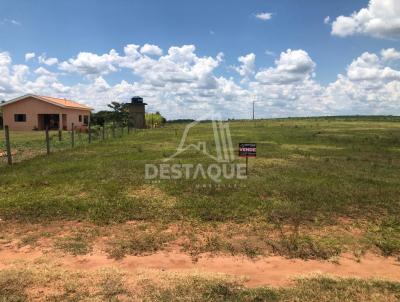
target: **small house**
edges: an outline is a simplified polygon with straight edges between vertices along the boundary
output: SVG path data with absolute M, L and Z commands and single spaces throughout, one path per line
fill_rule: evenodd
M 91 108 L 85 105 L 70 100 L 38 95 L 28 94 L 0 104 L 3 114 L 3 125 L 8 125 L 10 130 L 22 131 L 43 130 L 47 128 L 50 130 L 71 130 L 73 126 L 78 129 L 86 127 L 90 121 Z

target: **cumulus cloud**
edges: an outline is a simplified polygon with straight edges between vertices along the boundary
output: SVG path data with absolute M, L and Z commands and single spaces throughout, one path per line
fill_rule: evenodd
M 43 67 L 41 67 L 37 68 L 34 72 L 35 74 L 42 75 L 51 75 L 52 73 L 50 71 Z
M 98 55 L 93 53 L 85 52 L 80 52 L 76 58 L 72 58 L 59 64 L 59 68 L 64 71 L 73 73 L 77 73 L 88 76 L 97 76 L 111 73 L 117 71 L 115 64 L 120 60 L 120 57 L 116 51 L 113 48 L 108 54 Z
M 19 90 L 23 86 L 26 81 L 29 70 L 28 66 L 24 65 L 13 65 L 11 55 L 7 52 L 0 52 L 0 98 L 4 99 L 6 95 L 14 93 Z
M 325 97 L 330 105 L 331 110 L 335 110 L 340 113 L 347 113 L 356 112 L 360 114 L 399 114 L 400 82 L 400 71 L 393 68 L 388 65 L 387 54 L 397 52 L 394 50 L 387 49 L 381 51 L 381 55 L 367 52 L 362 54 L 349 65 L 345 74 L 340 74 L 335 82 L 329 84 L 325 93 Z
M 287 84 L 295 82 L 299 82 L 303 81 L 312 77 L 315 66 L 315 64 L 306 51 L 302 50 L 293 50 L 289 49 L 285 52 L 282 52 L 279 59 L 275 60 L 275 67 L 271 67 L 260 71 L 255 75 L 256 81 L 257 79 L 260 83 L 269 84 Z
M 385 61 L 390 61 L 399 60 L 400 58 L 400 52 L 394 49 L 395 48 L 390 48 L 388 49 L 383 49 L 381 52 L 382 59 Z
M 163 53 L 162 49 L 159 46 L 150 44 L 145 44 L 141 47 L 140 52 L 143 54 L 159 56 L 161 56 Z
M 367 8 L 363 8 L 359 11 L 354 13 L 349 16 L 339 16 L 332 24 L 332 34 L 340 37 L 344 37 L 359 34 L 369 35 L 374 37 L 396 39 L 400 38 L 400 1 L 396 0 L 370 0 L 369 4 Z
M 272 17 L 272 13 L 264 12 L 260 13 L 258 13 L 254 16 L 258 19 L 264 21 L 270 20 Z
M 12 61 L 10 54 L 7 52 L 0 52 L 0 67 L 2 67 L 10 65 Z
M 195 45 L 172 46 L 161 56 L 148 55 L 140 50 L 144 47 L 133 43 L 125 46 L 121 55 L 114 50 L 104 54 L 88 53 L 79 53 L 72 58 L 58 64 L 63 73 L 49 71 L 44 65 L 30 71 L 27 65 L 13 64 L 10 54 L 6 52 L 0 52 L 0 99 L 9 99 L 25 93 L 32 93 L 70 98 L 84 102 L 98 110 L 105 109 L 110 100 L 127 101 L 134 95 L 140 95 L 145 98 L 150 110 L 158 110 L 169 118 L 195 118 L 213 110 L 222 113 L 223 117 L 245 118 L 251 116 L 251 101 L 257 96 L 258 116 L 302 116 L 336 114 L 400 114 L 398 103 L 400 96 L 400 71 L 396 68 L 400 53 L 394 48 L 384 49 L 378 53 L 365 52 L 353 60 L 336 80 L 326 85 L 319 84 L 315 79 L 316 65 L 307 52 L 301 49 L 293 50 L 289 49 L 281 53 L 272 66 L 256 68 L 256 56 L 252 53 L 239 57 L 235 69 L 242 77 L 238 80 L 220 75 L 219 69 L 225 68 L 223 54 L 219 53 L 213 56 L 202 56 L 196 53 Z M 134 75 L 135 81 L 124 80 L 115 84 L 107 81 L 107 74 L 116 73 L 123 69 L 130 71 Z M 62 81 L 63 74 L 73 74 L 79 83 L 67 85 Z
M 38 57 L 38 60 L 40 64 L 44 64 L 50 66 L 57 64 L 58 64 L 58 59 L 56 58 L 48 58 L 47 59 L 46 54 L 43 54 Z
M 347 70 L 347 75 L 350 80 L 355 81 L 371 81 L 377 83 L 377 81 L 383 81 L 388 82 L 395 80 L 400 80 L 400 71 L 395 70 L 390 67 L 385 65 L 384 61 L 378 55 L 365 52 L 359 57 L 350 64 Z
M 33 52 L 29 53 L 26 53 L 25 56 L 25 61 L 28 61 L 34 58 L 35 58 L 35 53 Z
M 183 86 L 190 85 L 184 89 L 202 89 L 206 88 L 211 89 L 215 86 L 215 78 L 212 71 L 219 65 L 222 59 L 221 53 L 215 57 L 198 57 L 195 53 L 195 45 L 184 45 L 180 47 L 173 46 L 169 48 L 167 54 L 156 59 L 144 55 L 136 54 L 137 47 L 130 48 L 131 51 L 126 52 L 127 58 L 122 58 L 120 66 L 131 69 L 133 73 L 142 78 L 145 83 L 153 85 L 156 87 L 165 87 L 173 85 L 179 85 Z M 172 89 L 177 89 L 172 87 Z M 181 89 L 181 87 L 176 88 Z
M 324 24 L 329 24 L 330 22 L 330 16 L 326 16 L 324 19 Z
M 235 69 L 244 79 L 248 79 L 250 76 L 254 74 L 255 65 L 255 61 L 256 57 L 254 53 L 251 53 L 245 56 L 240 56 L 238 59 L 238 61 L 242 64 L 238 67 L 235 67 Z

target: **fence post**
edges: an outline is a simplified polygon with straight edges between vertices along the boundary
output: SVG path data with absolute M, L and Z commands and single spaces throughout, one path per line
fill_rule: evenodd
M 62 130 L 58 130 L 58 136 L 60 143 L 62 140 Z
M 45 133 L 46 139 L 47 155 L 51 154 L 50 153 L 50 142 L 49 133 L 48 126 L 46 126 Z
M 74 147 L 74 123 L 72 123 L 71 138 L 71 143 L 73 149 Z
M 6 149 L 7 155 L 7 160 L 9 165 L 12 165 L 12 158 L 11 149 L 9 133 L 9 126 L 7 125 L 4 126 L 5 136 Z
M 88 125 L 88 140 L 89 144 L 90 144 L 92 140 L 91 133 L 91 124 L 89 120 Z
M 130 134 L 130 125 L 128 123 L 127 128 L 127 133 Z
M 105 126 L 103 123 L 102 132 L 102 139 L 104 142 L 105 138 Z

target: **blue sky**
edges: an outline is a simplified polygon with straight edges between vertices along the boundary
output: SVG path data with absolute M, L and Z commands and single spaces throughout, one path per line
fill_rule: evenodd
M 212 72 L 212 77 L 230 79 L 244 91 L 236 92 L 238 97 L 265 99 L 281 99 L 275 103 L 266 101 L 265 106 L 282 107 L 282 98 L 288 98 L 288 103 L 297 96 L 291 96 L 286 82 L 273 83 L 274 87 L 264 87 L 272 84 L 270 80 L 264 82 L 261 88 L 256 84 L 257 73 L 269 68 L 281 68 L 275 63 L 287 49 L 304 51 L 314 64 L 308 75 L 300 79 L 298 89 L 307 89 L 308 82 L 304 87 L 304 80 L 310 80 L 321 86 L 325 95 L 329 85 L 336 83 L 338 74 L 346 75 L 346 68 L 364 53 L 379 55 L 383 49 L 399 49 L 398 30 L 396 23 L 382 17 L 372 2 L 385 2 L 399 9 L 399 0 L 379 1 L 354 0 L 350 1 L 291 0 L 203 1 L 174 0 L 166 1 L 147 0 L 143 1 L 102 1 L 86 0 L 50 1 L 40 0 L 34 1 L 0 0 L 0 52 L 7 53 L 12 59 L 12 65 L 24 65 L 29 69 L 24 76 L 26 85 L 21 81 L 20 86 L 2 94 L 2 98 L 6 99 L 26 90 L 42 94 L 50 92 L 59 95 L 63 92 L 69 96 L 80 97 L 72 86 L 81 85 L 89 86 L 101 77 L 112 90 L 123 81 L 137 85 L 128 89 L 132 94 L 140 84 L 139 92 L 143 92 L 143 87 L 152 82 L 141 77 L 140 70 L 118 66 L 112 71 L 101 71 L 97 74 L 89 74 L 69 68 L 60 69 L 60 64 L 85 52 L 99 56 L 109 53 L 112 48 L 121 56 L 125 47 L 130 44 L 142 46 L 146 44 L 156 45 L 163 50 L 164 56 L 172 46 L 194 45 L 197 58 L 213 57 L 215 61 L 221 51 L 224 55 Z M 380 18 L 387 23 L 383 29 L 373 29 L 360 23 L 350 31 L 344 20 L 337 19 L 340 15 L 347 18 L 363 9 L 369 9 L 371 21 Z M 181 94 L 173 96 L 165 90 L 157 94 L 147 94 L 153 102 L 153 107 L 167 108 L 168 102 L 174 102 L 173 106 L 184 105 L 185 101 Z M 31 84 L 43 73 L 35 72 L 39 67 L 43 67 L 66 88 L 59 91 Z M 203 109 L 204 95 L 211 95 L 209 90 L 196 95 L 191 94 L 187 99 L 190 115 L 198 115 Z M 235 68 L 241 67 L 238 58 L 251 53 L 255 55 L 253 70 L 244 78 Z M 285 110 L 277 110 L 275 115 L 301 115 L 307 106 L 303 102 L 300 107 L 292 104 Z M 226 112 L 228 116 L 241 114 L 225 108 L 233 102 L 230 95 L 218 101 L 218 108 Z M 368 108 L 357 104 L 344 109 L 342 113 L 369 113 Z M 316 109 L 309 114 L 327 114 L 342 110 L 341 105 L 334 109 Z M 43 64 L 38 60 L 38 56 L 57 59 L 57 64 Z M 277 90 L 278 83 L 283 90 L 271 96 L 265 94 L 266 89 Z M 105 106 L 106 99 L 92 103 L 99 109 Z M 271 17 L 267 21 L 256 17 L 262 13 L 269 13 Z M 35 58 L 25 60 L 26 53 L 35 53 Z M 375 105 L 370 110 L 371 114 L 380 112 Z M 397 63 L 391 62 L 389 67 L 396 71 Z M 390 104 L 385 110 L 393 110 L 393 99 Z M 333 103 L 331 94 L 324 102 Z M 398 94 L 396 82 L 391 86 Z M 83 95 L 83 99 L 90 101 L 88 95 Z M 389 15 L 393 7 L 386 7 Z M 331 17 L 328 22 L 323 22 L 327 16 Z M 165 114 L 173 117 L 173 111 Z M 259 91 L 256 97 L 252 91 Z M 362 20 L 355 15 L 354 20 Z M 121 96 L 129 94 L 126 90 Z M 198 102 L 198 107 L 192 104 Z

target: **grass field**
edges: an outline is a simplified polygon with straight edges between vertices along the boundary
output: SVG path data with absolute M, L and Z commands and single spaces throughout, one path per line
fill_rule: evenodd
M 230 128 L 235 149 L 239 142 L 257 142 L 257 158 L 250 160 L 248 180 L 224 180 L 218 186 L 209 180 L 178 180 L 153 183 L 144 180 L 144 164 L 157 164 L 174 153 L 180 140 L 185 125 L 168 125 L 164 128 L 145 130 L 103 142 L 97 141 L 91 145 L 81 144 L 74 149 L 62 148 L 49 156 L 40 156 L 9 166 L 0 166 L 0 216 L 5 226 L 0 236 L 6 241 L 11 240 L 9 230 L 17 225 L 58 223 L 79 221 L 90 225 L 89 229 L 76 230 L 61 240 L 55 235 L 32 230 L 19 236 L 20 242 L 32 245 L 43 237 L 54 237 L 54 248 L 72 254 L 85 254 L 101 245 L 111 258 L 120 259 L 127 255 L 138 255 L 157 252 L 175 244 L 194 257 L 208 252 L 256 257 L 260 255 L 280 255 L 293 258 L 333 260 L 341 254 L 349 251 L 359 258 L 368 251 L 388 256 L 400 257 L 400 119 L 392 117 L 282 119 L 250 121 L 230 121 Z M 399 284 L 369 283 L 350 281 L 339 282 L 320 280 L 309 280 L 283 292 L 265 290 L 261 292 L 241 292 L 244 301 L 251 301 L 250 297 L 269 295 L 265 301 L 317 301 L 321 295 L 295 300 L 294 296 L 303 294 L 304 289 L 310 286 L 325 287 L 325 293 L 354 290 L 353 285 L 366 297 L 383 286 L 393 301 L 399 297 Z M 192 142 L 205 141 L 212 147 L 214 139 L 209 123 L 202 123 L 189 134 Z M 203 164 L 212 163 L 203 153 L 192 151 L 175 158 L 173 162 Z M 201 288 L 198 293 L 213 295 L 213 290 L 221 290 L 226 294 L 241 289 L 225 287 L 216 283 Z M 35 138 L 22 135 L 17 140 L 29 149 L 35 140 L 41 141 L 40 133 L 34 133 Z M 153 293 L 165 298 L 181 290 L 183 296 L 191 289 L 177 285 L 178 289 Z M 215 301 L 224 300 L 212 296 Z
M 19 162 L 36 157 L 37 156 L 46 154 L 46 140 L 44 131 L 31 131 L 27 132 L 23 131 L 10 131 L 10 142 L 13 158 L 13 162 Z M 61 142 L 59 139 L 58 131 L 50 131 L 49 134 L 51 151 L 58 151 L 71 149 L 72 141 L 71 132 L 63 131 Z M 83 146 L 88 144 L 88 133 L 80 133 L 76 132 L 74 136 L 74 146 Z M 97 141 L 101 140 L 101 131 L 100 127 L 94 127 L 93 131 L 92 140 Z M 5 152 L 4 130 L 0 130 L 0 153 Z M 112 131 L 111 127 L 107 127 L 105 131 L 105 135 L 107 139 L 112 137 Z M 0 165 L 8 163 L 5 154 L 1 154 L 3 155 L 0 159 Z M 121 129 L 115 129 L 115 136 L 121 136 Z

